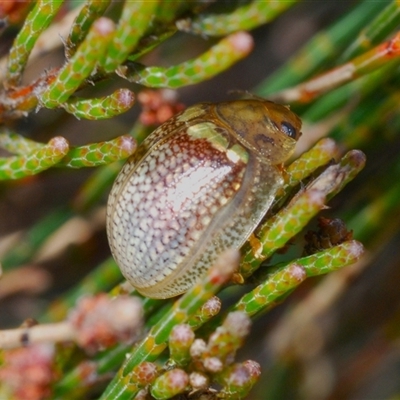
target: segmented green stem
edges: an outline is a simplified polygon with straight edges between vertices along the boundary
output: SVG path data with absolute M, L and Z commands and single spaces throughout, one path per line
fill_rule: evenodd
M 67 154 L 60 162 L 57 166 L 64 166 L 74 168 L 91 167 L 95 167 L 121 160 L 126 158 L 133 154 L 136 149 L 136 143 L 132 137 L 128 135 L 123 135 L 112 140 L 104 142 L 100 142 L 86 145 L 71 149 Z
M 111 20 L 104 18 L 99 18 L 92 26 L 88 34 L 71 59 L 61 70 L 56 78 L 43 93 L 40 97 L 40 103 L 47 108 L 53 108 L 61 106 L 79 87 L 83 82 L 93 71 L 99 60 L 104 54 L 111 39 L 114 31 L 114 26 Z
M 228 68 L 233 64 L 244 57 L 251 51 L 253 44 L 251 36 L 245 32 L 238 32 L 223 39 L 217 44 L 213 46 L 206 52 L 196 58 L 168 68 L 158 67 L 139 67 L 137 63 L 123 66 L 118 69 L 118 74 L 130 81 L 154 88 L 176 88 L 200 82 L 210 78 Z
M 44 316 L 45 320 L 59 320 L 63 319 L 70 308 L 76 301 L 80 297 L 85 293 L 86 288 L 89 294 L 99 290 L 106 290 L 106 286 L 108 282 L 112 282 L 121 278 L 119 270 L 114 261 L 111 258 L 95 269 L 93 278 L 91 273 L 82 283 L 82 286 L 73 290 L 61 301 L 57 302 L 51 306 L 50 312 Z M 112 349 L 109 349 L 99 357 L 93 367 L 93 371 L 99 374 L 108 373 L 119 366 L 124 359 L 129 350 L 128 346 L 122 344 Z M 221 305 L 220 301 L 215 295 L 207 301 L 195 312 L 190 317 L 187 323 L 193 329 L 197 329 L 207 321 L 219 312 Z M 154 325 L 169 312 L 170 304 L 166 304 L 158 313 L 154 313 L 165 301 L 143 298 L 143 306 L 145 315 L 150 315 L 146 322 L 146 326 L 150 328 Z M 79 366 L 68 373 L 56 386 L 57 394 L 62 396 L 67 394 L 73 396 L 73 388 L 79 387 L 81 380 L 81 375 Z M 117 295 L 117 293 L 114 289 L 110 294 Z M 132 381 L 136 381 L 136 377 L 132 376 Z M 95 287 L 94 282 L 99 283 Z M 80 394 L 83 388 L 79 388 Z
M 214 296 L 207 301 L 204 305 L 192 315 L 190 317 L 187 323 L 193 330 L 197 329 L 204 324 L 210 319 L 216 315 L 217 315 L 221 308 L 221 300 L 216 296 Z
M 338 156 L 339 152 L 338 146 L 331 138 L 324 138 L 315 144 L 311 149 L 304 153 L 287 167 L 286 171 L 288 175 L 286 180 L 286 184 L 291 188 L 307 177 L 318 168 L 326 164 Z
M 189 379 L 188 375 L 184 370 L 175 368 L 167 371 L 156 379 L 150 388 L 150 392 L 152 397 L 157 400 L 165 400 L 170 399 L 184 392 L 184 391 L 189 383 Z
M 42 149 L 45 144 L 36 142 L 32 140 L 26 138 L 21 135 L 10 132 L 5 133 L 0 133 L 0 147 L 4 149 L 13 154 L 22 155 Z
M 342 189 L 365 165 L 365 156 L 360 151 L 352 151 L 347 154 L 344 161 L 339 164 L 333 165 L 329 167 L 310 184 L 306 188 L 305 192 L 300 192 L 290 203 L 290 204 L 269 218 L 256 233 L 257 238 L 253 236 L 243 248 L 243 256 L 240 268 L 240 273 L 245 277 L 251 275 L 259 266 L 262 261 L 269 257 L 278 249 L 282 247 L 285 243 L 302 229 L 312 217 L 316 215 L 322 207 L 327 197 L 330 197 Z
M 151 24 L 152 19 L 158 6 L 158 1 L 154 0 L 150 1 L 127 1 L 125 2 L 121 18 L 120 17 L 116 31 L 107 51 L 107 57 L 103 60 L 102 67 L 107 72 L 113 72 L 121 63 L 125 61 L 128 56 L 135 48 L 139 40 Z
M 364 167 L 366 162 L 366 157 L 361 151 L 357 150 L 351 150 L 342 158 L 338 164 L 341 176 L 340 178 L 334 186 L 328 190 L 327 199 L 329 200 L 335 196 L 352 180 L 353 180 Z M 324 177 L 322 175 L 322 180 Z
M 241 347 L 245 339 L 249 334 L 251 326 L 251 320 L 247 314 L 240 312 L 234 311 L 228 313 L 228 314 L 217 329 L 209 336 L 206 353 L 201 357 L 216 357 L 225 362 Z
M 76 18 L 71 28 L 71 30 L 65 44 L 65 51 L 67 59 L 71 58 L 75 52 L 80 43 L 83 41 L 87 34 L 94 21 L 102 15 L 107 8 L 111 2 L 111 0 L 86 0 L 85 4 Z
M 95 120 L 108 119 L 119 115 L 125 112 L 133 106 L 134 102 L 134 93 L 127 89 L 119 89 L 110 95 L 99 98 L 83 99 L 72 97 L 66 102 L 61 105 L 65 110 L 78 118 L 81 118 L 91 120 Z
M 158 356 L 166 347 L 166 343 L 173 327 L 178 324 L 185 322 L 189 317 L 195 311 L 218 291 L 219 289 L 230 277 L 237 265 L 238 259 L 238 255 L 236 251 L 227 251 L 220 256 L 205 278 L 191 289 L 175 303 L 171 311 L 167 314 L 153 326 L 146 338 L 136 346 L 123 365 L 102 396 L 101 399 L 132 399 L 140 388 L 139 388 L 133 378 L 132 371 L 136 365 L 144 361 L 154 361 Z
M 241 30 L 251 30 L 258 26 L 266 23 L 272 20 L 288 8 L 297 2 L 297 0 L 290 0 L 277 2 L 273 0 L 265 0 L 263 1 L 253 1 L 243 6 L 237 8 L 229 14 L 216 14 L 200 16 L 192 20 L 185 19 L 177 23 L 178 29 L 190 32 L 197 34 L 215 36 L 220 36 L 232 33 Z
M 28 58 L 34 45 L 42 31 L 46 29 L 53 19 L 63 2 L 62 0 L 38 0 L 34 7 L 27 17 L 23 26 L 15 39 L 9 54 L 7 76 L 7 87 L 17 86 L 20 83 L 22 74 L 26 66 Z
M 266 311 L 274 306 L 283 296 L 287 294 L 296 287 L 308 277 L 326 274 L 354 263 L 359 260 L 364 251 L 361 243 L 354 240 L 351 240 L 321 252 L 311 255 L 272 269 L 266 281 L 255 289 L 243 296 L 239 302 L 234 307 L 235 310 L 239 310 L 245 312 L 249 315 L 253 315 Z
M 168 341 L 169 352 L 170 356 L 168 363 L 169 366 L 180 366 L 180 367 L 188 365 L 191 360 L 190 352 L 190 348 L 195 338 L 195 335 L 192 328 L 186 324 L 179 324 L 175 325 L 171 331 Z
M 78 147 L 69 149 L 62 159 L 59 159 L 57 166 L 62 166 L 74 168 L 91 167 L 95 167 L 125 159 L 134 153 L 137 146 L 136 141 L 129 135 L 124 135 L 108 141 L 93 143 Z M 16 167 L 15 160 L 21 160 L 25 157 L 36 157 L 42 166 L 47 164 L 46 157 L 50 156 L 46 149 L 49 145 L 36 142 L 19 135 L 11 133 L 0 134 L 0 146 L 12 153 L 20 155 L 22 157 L 13 157 L 2 159 L 11 167 Z M 45 157 L 42 161 L 39 157 Z M 31 161 L 29 168 L 33 166 Z
M 298 263 L 303 266 L 307 274 L 307 277 L 311 277 L 329 273 L 343 267 L 344 266 L 349 265 L 359 260 L 364 251 L 363 245 L 359 242 L 355 240 L 349 240 L 339 245 L 318 253 L 297 260 Z
M 248 245 L 247 243 L 243 249 L 243 257 L 240 268 L 240 273 L 245 277 L 251 275 L 259 266 L 262 262 L 280 248 L 291 238 L 303 228 L 311 218 L 315 216 L 322 208 L 325 200 L 325 196 L 322 192 L 316 191 L 306 191 L 297 197 L 290 205 L 271 217 L 263 226 L 257 235 L 261 239 L 251 238 Z
M 222 386 L 221 390 L 218 395 L 224 399 L 246 399 L 253 386 L 257 381 L 261 373 L 260 366 L 255 361 L 248 360 L 247 362 L 241 363 L 235 363 L 226 368 L 220 376 L 219 382 Z M 256 367 L 250 366 L 248 364 L 256 364 Z M 256 369 L 258 372 L 251 372 Z
M 37 150 L 22 156 L 13 156 L 4 158 L 0 158 L 0 180 L 9 179 L 17 179 L 36 174 L 45 170 L 57 164 L 67 153 L 69 149 L 68 141 L 62 137 L 56 137 L 51 139 L 47 145 L 45 145 Z

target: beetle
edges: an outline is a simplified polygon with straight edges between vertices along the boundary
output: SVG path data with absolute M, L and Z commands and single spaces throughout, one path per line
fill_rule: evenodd
M 287 107 L 260 98 L 252 98 L 216 103 L 201 103 L 190 107 L 170 119 L 155 130 L 143 143 L 121 170 L 111 190 L 107 205 L 107 232 L 111 251 L 125 278 L 143 295 L 154 298 L 169 298 L 185 292 L 210 268 L 219 253 L 228 248 L 240 248 L 247 239 L 271 206 L 277 191 L 283 185 L 282 164 L 290 157 L 301 134 L 301 119 Z

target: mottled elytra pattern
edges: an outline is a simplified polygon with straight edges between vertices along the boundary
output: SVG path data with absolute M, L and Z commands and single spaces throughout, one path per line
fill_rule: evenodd
M 216 149 L 205 139 L 193 139 L 187 134 L 186 129 L 161 143 L 146 156 L 125 182 L 125 189 L 120 194 L 120 200 L 115 206 L 112 223 L 113 241 L 115 245 L 114 256 L 128 279 L 133 280 L 137 288 L 145 288 L 154 285 L 172 273 L 175 268 L 191 255 L 193 248 L 210 225 L 212 219 L 241 187 L 245 166 L 242 162 L 234 163 L 227 158 L 225 153 Z M 135 269 L 131 268 L 131 264 L 136 265 Z M 136 220 L 137 224 L 131 223 Z
M 125 277 L 143 294 L 155 298 L 165 298 L 175 296 L 189 289 L 212 265 L 219 253 L 230 247 L 239 248 L 257 225 L 270 207 L 276 192 L 283 182 L 280 171 L 268 158 L 278 140 L 285 145 L 277 149 L 282 159 L 289 156 L 300 133 L 300 123 L 297 117 L 285 108 L 266 101 L 253 99 L 218 104 L 204 103 L 192 107 L 174 117 L 152 133 L 121 171 L 110 194 L 107 210 L 107 231 L 112 252 Z M 253 148 L 254 137 L 265 135 L 265 148 Z M 279 128 L 288 123 L 294 128 L 290 136 Z M 246 123 L 250 114 L 251 120 L 246 133 Z M 220 119 L 217 109 L 225 114 Z M 240 133 L 234 130 L 240 125 Z

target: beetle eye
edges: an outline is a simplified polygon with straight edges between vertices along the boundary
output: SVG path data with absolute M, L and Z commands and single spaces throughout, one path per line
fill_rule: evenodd
M 281 128 L 284 133 L 288 136 L 294 139 L 296 139 L 296 132 L 295 128 L 289 123 L 284 121 L 281 124 Z

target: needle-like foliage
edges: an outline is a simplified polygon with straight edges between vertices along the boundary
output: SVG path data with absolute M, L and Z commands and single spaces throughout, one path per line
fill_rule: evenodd
M 292 160 L 281 169 L 286 183 L 277 194 L 272 207 L 240 251 L 223 252 L 206 276 L 180 298 L 165 301 L 143 298 L 124 282 L 104 240 L 104 207 L 107 194 L 125 159 L 134 153 L 145 137 L 155 128 L 183 108 L 173 89 L 180 89 L 187 102 L 201 84 L 220 75 L 248 56 L 254 48 L 261 55 L 251 61 L 266 69 L 287 33 L 293 39 L 310 4 L 294 1 L 83 1 L 38 0 L 0 5 L 0 27 L 8 47 L 0 61 L 0 257 L 3 277 L 0 281 L 0 298 L 21 299 L 35 292 L 35 307 L 28 312 L 41 323 L 27 321 L 20 327 L 0 331 L 0 398 L 21 399 L 110 399 L 227 398 L 398 398 L 400 390 L 396 373 L 398 329 L 398 293 L 397 258 L 400 194 L 398 78 L 400 49 L 400 8 L 397 1 L 359 1 L 334 15 L 325 30 L 319 30 L 271 74 L 261 73 L 257 87 L 244 87 L 250 93 L 288 105 L 303 119 L 303 137 Z M 230 88 L 235 90 L 249 73 L 238 64 Z M 0 312 L 0 321 L 6 328 L 27 314 L 19 312 L 9 322 Z M 274 43 L 260 44 L 269 23 Z M 54 279 L 68 282 L 50 285 L 50 270 Z M 269 311 L 283 302 L 272 319 Z M 125 324 L 135 318 L 133 328 Z M 389 375 L 382 380 L 380 369 Z

